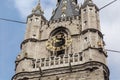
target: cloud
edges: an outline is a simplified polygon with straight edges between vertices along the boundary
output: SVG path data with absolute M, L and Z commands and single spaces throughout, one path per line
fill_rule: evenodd
M 56 1 L 58 0 L 41 0 L 41 5 L 44 10 L 44 15 L 47 19 L 51 19 L 50 18 L 52 15 L 52 10 L 56 8 Z M 46 5 L 47 5 L 47 6 L 46 7 Z
M 19 12 L 22 18 L 26 18 L 31 12 L 33 8 L 37 5 L 37 0 L 36 1 L 34 0 L 14 0 L 14 4 L 17 9 Z M 44 9 L 45 14 L 44 14 L 47 18 L 48 20 L 50 17 L 51 14 L 52 16 L 52 11 L 53 9 L 51 8 L 55 7 L 56 1 L 54 0 L 41 0 L 41 4 L 43 11 Z M 47 5 L 47 6 L 46 7 L 46 5 Z
M 31 9 L 32 11 L 33 6 L 35 3 L 35 1 L 33 0 L 14 0 L 14 4 L 17 9 L 19 12 L 22 18 L 26 18 L 29 13 L 30 15 Z

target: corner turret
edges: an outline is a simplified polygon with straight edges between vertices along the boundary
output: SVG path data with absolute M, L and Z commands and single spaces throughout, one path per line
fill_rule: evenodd
M 25 39 L 27 39 L 31 38 L 40 39 L 40 29 L 42 28 L 42 24 L 47 23 L 47 21 L 43 14 L 44 14 L 44 12 L 41 7 L 40 2 L 40 0 L 39 0 L 37 6 L 33 9 L 31 14 L 28 16 L 27 21 L 27 32 L 26 33 L 28 34 L 25 35 Z

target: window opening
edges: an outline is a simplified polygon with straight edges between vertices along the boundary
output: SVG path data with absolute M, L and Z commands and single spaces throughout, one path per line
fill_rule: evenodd
M 65 54 L 65 50 L 60 50 L 62 51 L 57 51 L 56 54 L 57 58 L 59 56 L 63 56 Z
M 63 12 L 61 16 L 62 18 L 67 16 L 66 15 L 65 13 L 64 13 Z
M 35 22 L 38 22 L 40 20 L 37 18 L 35 18 Z
M 87 41 L 87 37 L 83 38 Z
M 81 57 L 80 55 L 80 61 L 84 60 L 83 59 L 82 55 Z

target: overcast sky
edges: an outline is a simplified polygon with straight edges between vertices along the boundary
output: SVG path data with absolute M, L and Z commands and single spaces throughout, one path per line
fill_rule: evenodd
M 10 80 L 11 78 L 14 74 L 14 62 L 16 58 L 16 57 L 20 51 L 20 45 L 23 40 L 25 31 L 26 25 L 17 23 L 6 22 L 4 21 L 0 21 L 0 59 L 0 80 Z M 106 43 L 106 49 L 109 49 L 116 50 L 120 51 L 120 0 L 118 0 L 118 1 L 100 11 L 100 17 L 102 32 L 104 35 L 104 39 Z M 1 0 L 0 3 L 0 17 L 7 18 L 15 20 L 26 21 L 26 17 L 30 14 L 32 9 L 36 6 L 37 2 L 37 0 Z M 108 52 L 108 63 L 110 70 L 111 75 L 110 76 L 110 80 L 120 80 L 120 59 L 120 53 L 118 53 Z M 51 16 L 52 10 L 55 9 L 57 0 L 41 0 L 41 4 L 43 11 L 44 9 L 45 14 L 44 14 L 47 18 L 48 20 Z M 112 1 L 113 0 L 93 0 L 97 5 L 99 8 Z M 83 1 L 84 0 L 79 0 L 79 3 L 82 3 Z

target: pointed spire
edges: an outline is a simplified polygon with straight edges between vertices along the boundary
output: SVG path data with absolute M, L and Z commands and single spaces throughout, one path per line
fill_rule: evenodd
M 79 7 L 77 5 L 77 0 L 60 0 L 56 1 L 58 2 L 57 8 L 56 8 L 52 17 L 51 16 L 51 20 L 54 19 L 55 20 L 60 18 L 69 17 L 75 16 L 79 15 Z
M 41 8 L 40 4 L 40 0 L 38 0 L 38 4 Z
M 38 4 L 37 5 L 32 11 L 32 13 L 40 15 L 43 15 L 44 13 L 42 10 L 40 3 L 40 0 L 38 0 Z

